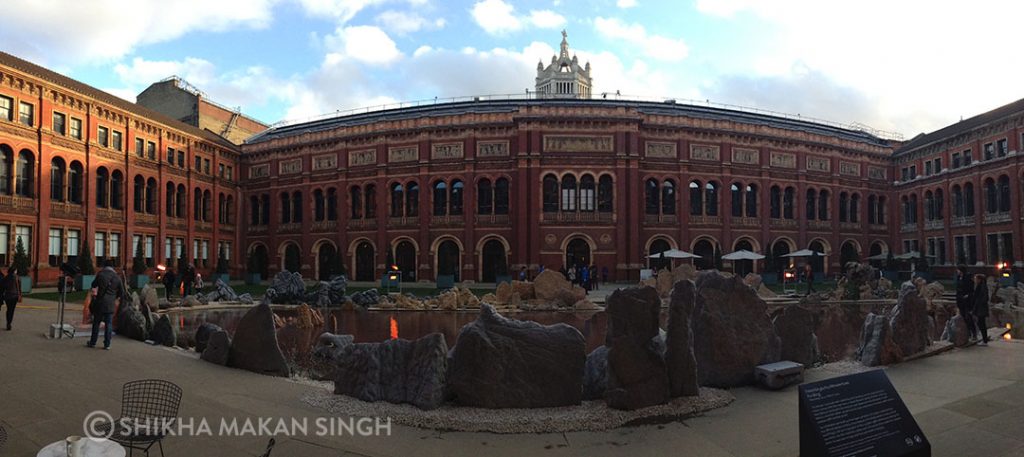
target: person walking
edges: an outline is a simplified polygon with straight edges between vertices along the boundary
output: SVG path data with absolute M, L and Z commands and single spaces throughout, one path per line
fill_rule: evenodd
M 125 292 L 122 279 L 113 268 L 111 259 L 105 259 L 103 268 L 93 281 L 92 286 L 94 297 L 90 305 L 90 311 L 92 315 L 92 326 L 91 337 L 86 346 L 90 348 L 94 348 L 98 338 L 99 328 L 101 322 L 105 325 L 104 334 L 104 349 L 109 351 L 111 343 L 113 315 L 119 299 L 123 299 Z
M 6 276 L 2 276 L 0 280 L 0 298 L 6 306 L 6 331 L 12 330 L 12 323 L 16 306 L 21 300 L 20 280 L 15 267 L 11 266 L 8 270 Z
M 807 283 L 807 293 L 808 297 L 811 292 L 816 292 L 813 286 L 814 278 L 814 273 L 810 263 L 806 263 L 804 269 L 804 278 Z
M 601 271 L 602 283 L 608 283 L 609 272 L 607 266 L 602 266 Z
M 967 274 L 963 267 L 958 267 L 956 274 L 956 304 L 959 314 L 969 330 L 970 339 L 974 340 L 977 336 L 973 311 L 974 306 L 973 302 L 974 284 L 973 278 Z
M 577 280 L 576 267 L 571 265 L 568 271 L 568 279 L 570 283 L 574 285 L 577 284 Z
M 183 284 L 184 288 L 182 298 L 183 299 L 193 293 L 193 288 L 196 277 L 196 271 L 194 266 L 190 263 L 185 268 L 181 280 Z
M 519 281 L 526 281 L 527 277 L 527 271 L 525 266 L 523 266 L 520 271 L 519 274 Z
M 176 288 L 178 279 L 176 274 L 173 269 L 168 269 L 165 273 L 163 279 L 163 283 L 165 290 L 165 298 L 170 301 L 171 294 Z
M 585 265 L 580 267 L 580 277 L 581 285 L 586 293 L 589 293 L 590 287 L 590 271 Z
M 988 289 L 984 275 L 976 274 L 974 277 L 973 312 L 978 330 L 981 334 L 982 342 L 978 345 L 987 347 L 989 340 L 987 333 L 987 328 L 985 320 L 989 313 L 989 296 Z

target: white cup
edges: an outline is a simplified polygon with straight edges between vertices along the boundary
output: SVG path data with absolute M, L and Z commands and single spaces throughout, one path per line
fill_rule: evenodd
M 79 436 L 70 436 L 65 439 L 66 449 L 66 453 L 68 457 L 85 457 L 84 449 L 86 438 Z

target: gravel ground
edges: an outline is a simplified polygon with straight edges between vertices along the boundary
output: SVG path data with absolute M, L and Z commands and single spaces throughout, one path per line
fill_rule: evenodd
M 389 417 L 394 423 L 416 427 L 442 430 L 509 434 L 520 433 L 548 433 L 607 430 L 633 423 L 658 422 L 682 418 L 729 405 L 736 398 L 726 390 L 701 388 L 699 396 L 677 398 L 668 403 L 632 411 L 622 411 L 609 408 L 603 401 L 584 401 L 580 406 L 566 407 L 523 409 L 490 409 L 445 405 L 438 409 L 429 411 L 421 410 L 412 405 L 362 401 L 349 396 L 333 394 L 333 383 L 305 380 L 295 381 L 315 387 L 301 398 L 303 402 L 335 414 L 359 417 Z

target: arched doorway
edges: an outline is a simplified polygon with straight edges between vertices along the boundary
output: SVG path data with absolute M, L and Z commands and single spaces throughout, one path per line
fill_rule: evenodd
M 671 249 L 669 244 L 665 239 L 659 238 L 652 241 L 648 249 L 648 256 L 656 256 L 654 257 L 649 257 L 648 262 L 649 268 L 655 271 L 668 268 L 671 263 L 671 259 L 667 258 L 663 258 L 655 255 Z
M 734 260 L 733 263 L 735 273 L 740 276 L 744 276 L 749 273 L 752 273 L 754 269 L 754 260 Z M 754 248 L 751 242 L 747 239 L 742 239 L 735 244 L 734 250 L 745 250 L 754 252 Z
M 319 245 L 317 256 L 317 276 L 319 281 L 329 281 L 331 277 L 342 273 L 340 266 L 339 258 L 336 247 L 328 242 L 324 242 Z
M 437 249 L 437 275 L 444 275 L 453 276 L 456 283 L 460 281 L 459 275 L 460 251 L 459 246 L 453 241 L 449 239 L 441 242 Z
M 841 245 L 840 260 L 841 268 L 845 271 L 847 263 L 852 262 L 859 262 L 859 253 L 855 244 L 852 241 L 848 240 Z
M 694 259 L 695 267 L 699 270 L 715 268 L 715 246 L 707 239 L 701 239 L 694 244 L 693 253 L 702 258 Z
M 300 251 L 298 246 L 293 243 L 286 244 L 284 255 L 284 263 L 283 268 L 288 271 L 295 273 L 300 271 L 301 267 Z
M 416 248 L 414 244 L 407 240 L 402 240 L 395 246 L 395 264 L 401 272 L 403 282 L 412 282 L 416 280 Z
M 821 255 L 809 257 L 808 260 L 814 273 L 820 277 L 825 274 L 825 261 L 828 254 L 822 242 L 816 240 L 810 243 L 809 248 L 812 251 L 825 254 L 826 255 Z
M 355 253 L 355 279 L 358 281 L 374 281 L 374 259 L 375 255 L 373 246 L 368 241 L 362 241 L 357 245 Z
M 269 263 L 269 255 L 266 245 L 258 244 L 251 249 L 249 263 L 250 273 L 258 273 L 261 275 L 261 279 L 268 279 L 269 275 L 268 269 Z
M 567 244 L 565 253 L 566 267 L 589 265 L 591 262 L 591 255 L 590 246 L 583 238 L 574 238 Z
M 499 276 L 506 276 L 509 274 L 505 246 L 497 239 L 490 239 L 483 245 L 482 254 L 482 263 L 481 268 L 482 272 L 481 281 L 487 283 L 496 282 Z
M 885 260 L 878 259 L 874 257 L 879 256 L 885 252 L 884 248 L 882 243 L 875 241 L 870 245 L 869 252 L 869 256 L 873 259 L 869 261 L 872 266 L 876 268 L 882 268 Z
M 774 242 L 771 249 L 771 258 L 768 265 L 769 271 L 776 274 L 778 278 L 782 278 L 782 272 L 790 267 L 791 262 L 791 258 L 784 256 L 792 252 L 790 244 L 786 240 L 780 239 Z

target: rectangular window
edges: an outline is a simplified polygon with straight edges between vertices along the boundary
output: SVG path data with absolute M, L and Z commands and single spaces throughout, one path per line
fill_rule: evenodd
M 946 238 L 937 238 L 937 260 L 938 264 L 943 265 L 947 264 L 946 253 Z
M 109 131 L 107 127 L 99 126 L 97 130 L 97 140 L 98 144 L 104 147 L 109 147 Z
M 9 97 L 4 96 L 0 96 L 0 119 L 8 121 L 12 121 L 13 111 L 13 99 Z
M 983 159 L 986 160 L 991 160 L 994 156 L 994 147 L 993 143 L 986 143 L 983 148 L 984 154 Z
M 966 251 L 968 263 L 970 265 L 975 265 L 978 261 L 976 235 L 970 235 L 966 237 Z
M 121 132 L 117 131 L 112 131 L 112 148 L 121 152 L 122 148 L 122 137 Z
M 204 239 L 201 243 L 201 255 L 202 263 L 203 267 L 208 267 L 209 245 L 209 241 Z
M 992 265 L 1000 261 L 999 240 L 999 234 L 987 234 L 986 238 L 987 250 L 987 264 Z
M 174 165 L 175 161 L 175 152 L 173 148 L 169 147 L 167 149 L 167 160 L 168 164 L 173 165 Z
M 911 165 L 910 168 L 909 175 L 910 173 L 910 178 L 913 179 L 917 178 L 917 172 L 916 165 Z
M 165 261 L 172 258 L 173 250 L 173 237 L 165 237 Z
M 229 166 L 226 167 L 226 172 L 225 179 L 232 180 L 233 180 L 233 167 Z
M 1012 264 L 1014 260 L 1013 250 L 1013 246 L 1012 233 L 1004 233 L 1000 235 L 1000 244 L 1001 260 Z
M 24 125 L 29 126 L 34 126 L 34 105 L 26 102 L 20 102 L 19 107 L 19 122 Z
M 0 225 L 0 265 L 9 265 L 10 259 L 10 252 L 8 244 L 9 244 L 9 231 L 10 229 L 8 225 Z
M 157 160 L 156 157 L 156 146 L 154 142 L 150 141 L 151 142 L 147 142 L 147 157 L 151 160 Z
M 64 251 L 63 246 L 63 229 L 49 229 L 49 244 L 48 248 L 49 260 L 49 266 L 56 267 L 60 265 L 62 252 Z
M 231 243 L 229 242 L 223 242 L 223 246 L 224 256 L 225 260 L 230 260 L 231 258 Z
M 132 240 L 131 249 L 129 253 L 129 257 L 134 258 L 140 246 L 143 241 L 141 235 L 133 235 Z
M 963 164 L 964 166 L 968 166 L 973 162 L 972 151 L 970 150 L 965 150 L 963 153 Z
M 185 163 L 185 152 L 182 150 L 178 150 L 177 153 L 177 158 L 178 166 L 182 168 L 185 168 L 186 164 Z
M 925 176 L 930 176 L 932 173 L 932 165 L 933 165 L 931 161 L 926 161 L 925 164 Z
M 901 181 L 908 181 L 909 179 L 909 167 L 905 167 L 901 169 Z
M 934 164 L 933 168 L 935 173 L 939 173 L 942 169 L 942 165 L 941 158 L 937 158 L 935 159 L 934 160 Z
M 967 261 L 964 242 L 965 241 L 963 236 L 955 236 L 954 239 L 954 250 L 955 248 L 954 257 L 956 264 L 965 264 Z
M 960 153 L 953 153 L 952 156 L 952 168 L 955 169 L 959 168 L 961 164 L 960 159 Z
M 151 235 L 148 235 L 145 237 L 144 254 L 147 266 L 152 267 L 154 266 L 154 256 L 155 240 L 155 236 Z
M 1001 139 L 997 141 L 997 146 L 996 148 L 998 157 L 1003 157 L 1007 155 L 1008 151 L 1008 146 L 1007 139 Z
M 175 258 L 178 259 L 182 258 L 184 253 L 184 238 L 176 238 L 175 241 Z
M 199 240 L 195 239 L 193 241 L 192 259 L 194 264 L 198 263 L 199 253 Z
M 135 151 L 138 157 L 142 158 L 143 156 L 144 158 L 144 150 L 145 144 L 144 140 L 140 138 L 136 138 L 135 141 Z
M 80 248 L 80 238 L 81 234 L 80 230 L 69 230 L 67 240 L 67 249 L 66 253 L 68 262 L 74 264 L 78 261 L 77 260 Z
M 12 249 L 16 250 L 18 242 L 20 241 L 26 253 L 31 259 L 32 255 L 32 247 L 31 240 L 32 228 L 28 226 L 17 226 L 15 230 L 15 240 Z M 12 251 L 12 257 L 13 255 L 15 251 Z
M 204 159 L 203 162 L 203 173 L 208 175 L 211 174 L 211 163 L 210 159 Z
M 202 158 L 197 156 L 195 157 L 194 158 L 194 164 L 195 162 L 194 169 L 196 171 L 200 171 L 202 167 Z
M 94 246 L 93 250 L 98 261 L 104 258 L 106 250 L 106 234 L 103 232 L 95 232 Z
M 225 168 L 224 164 L 218 164 L 218 176 L 222 178 L 226 177 L 225 176 Z
M 66 134 L 66 117 L 64 114 L 57 112 L 53 112 L 52 127 L 52 131 L 62 136 Z
M 929 265 L 935 265 L 937 257 L 936 250 L 936 238 L 929 238 L 927 241 L 927 251 L 926 260 Z
M 108 256 L 112 261 L 115 266 L 120 266 L 121 262 L 120 261 L 121 252 L 120 239 L 120 233 L 110 233 L 110 248 Z
M 69 131 L 70 137 L 80 140 L 82 139 L 82 133 L 81 129 L 82 125 L 82 120 L 75 118 L 71 118 Z

